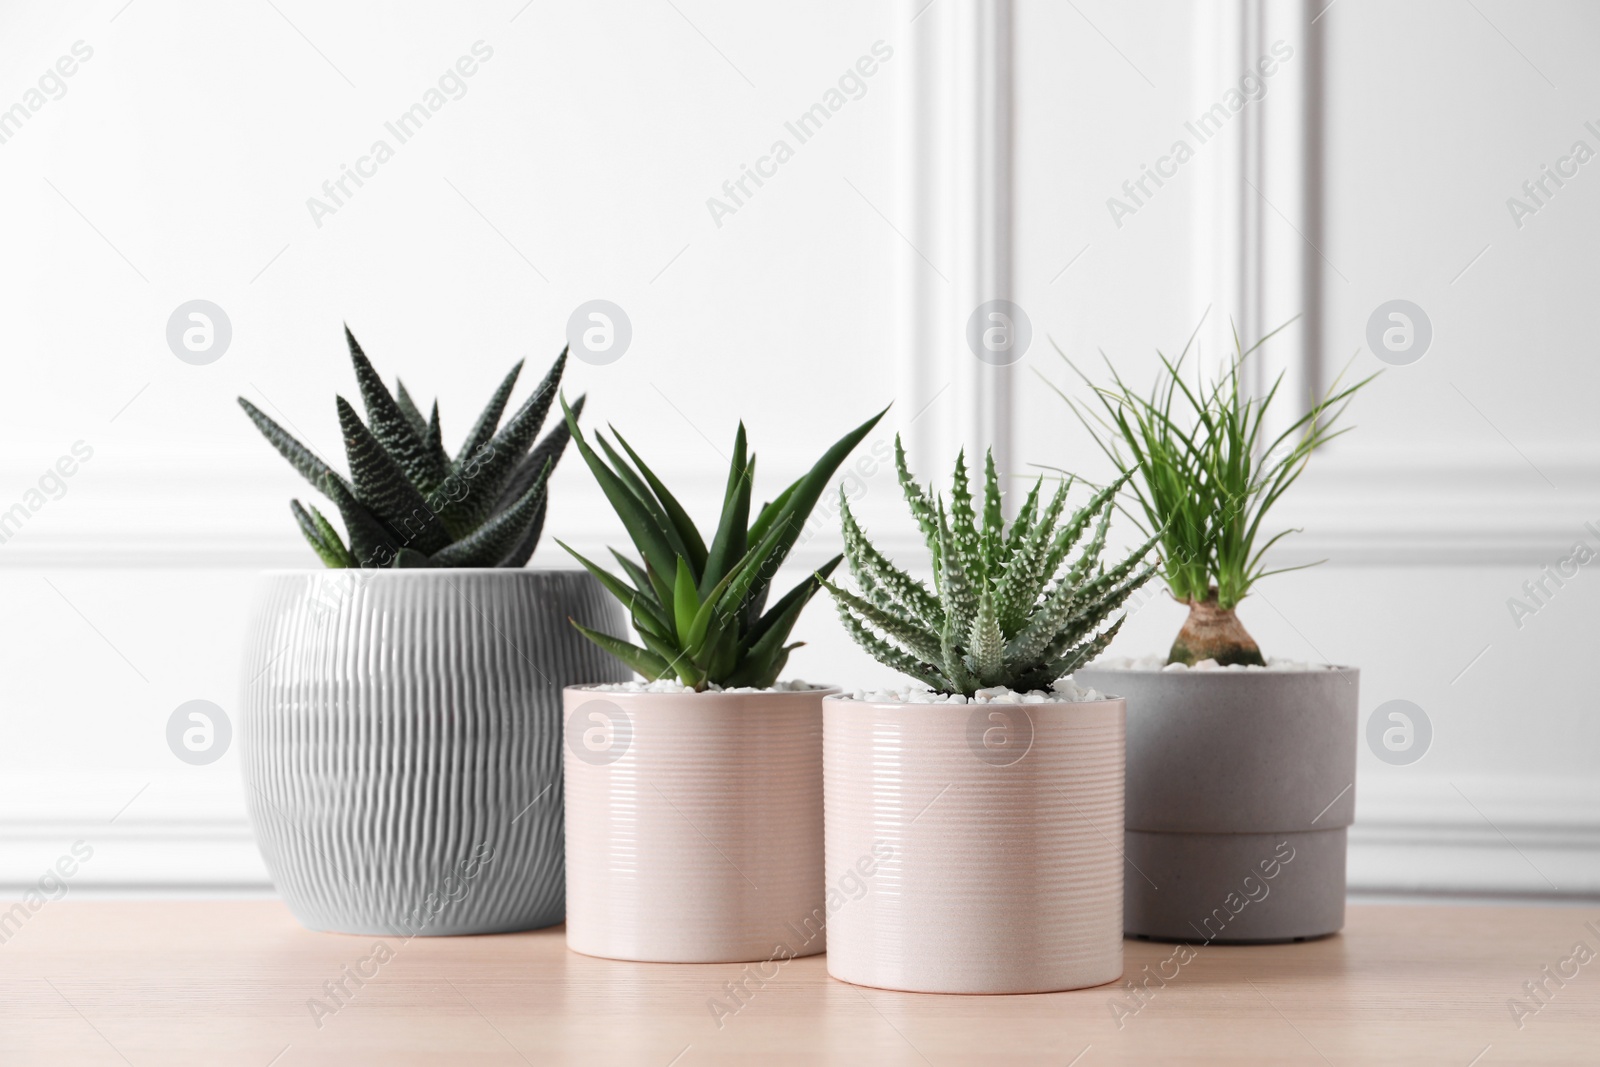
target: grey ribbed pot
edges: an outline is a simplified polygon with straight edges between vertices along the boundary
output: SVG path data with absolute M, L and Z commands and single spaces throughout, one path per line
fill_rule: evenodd
M 562 766 L 562 689 L 571 684 L 626 680 L 632 674 L 573 630 L 568 618 L 620 636 L 624 623 L 619 606 L 585 572 L 509 569 L 284 571 L 264 576 L 246 637 L 240 738 L 248 807 L 257 842 L 275 885 L 300 923 L 315 930 L 384 935 L 492 933 L 542 927 L 562 922 L 565 908 Z
M 1091 668 L 1077 672 L 1077 683 L 1125 697 L 1128 705 L 1125 836 L 1124 929 L 1129 936 L 1185 942 L 1251 943 L 1301 940 L 1336 933 L 1344 924 L 1347 827 L 1353 822 L 1358 712 L 1358 670 L 1342 668 L 1295 671 L 1261 670 L 1174 671 Z

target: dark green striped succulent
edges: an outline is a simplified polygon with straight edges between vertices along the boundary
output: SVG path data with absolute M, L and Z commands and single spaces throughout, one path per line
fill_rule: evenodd
M 627 458 L 599 433 L 594 436 L 605 456 L 600 456 L 578 431 L 576 407 L 565 410 L 575 445 L 623 523 L 640 556 L 639 563 L 612 550 L 629 581 L 622 580 L 566 547 L 628 610 L 643 647 L 573 624 L 591 640 L 649 680 L 674 678 L 698 691 L 712 686 L 768 688 L 774 685 L 796 643 L 786 643 L 801 612 L 839 560 L 837 556 L 765 609 L 770 583 L 800 536 L 812 510 L 838 466 L 883 416 L 879 413 L 835 443 L 812 468 L 749 519 L 755 456 L 747 455 L 746 432 L 741 423 L 736 435 L 719 524 L 709 548 L 680 503 L 613 426 L 612 432 Z
M 1109 570 L 1100 563 L 1117 491 L 1127 479 L 1126 474 L 1062 521 L 1071 479 L 1065 479 L 1041 511 L 1042 478 L 1035 484 L 1008 531 L 1003 520 L 999 484 L 992 454 L 987 457 L 981 521 L 975 509 L 964 453 L 957 460 L 948 509 L 940 496 L 913 481 L 897 436 L 896 459 L 900 484 L 932 556 L 934 590 L 900 569 L 868 541 L 841 495 L 845 556 L 860 594 L 852 593 L 825 579 L 845 626 L 859 645 L 883 664 L 919 680 L 941 693 L 972 695 L 979 689 L 1004 686 L 1019 692 L 1043 689 L 1095 658 L 1120 629 L 1121 617 L 1101 631 L 1104 620 L 1155 573 L 1155 566 L 1138 566 L 1158 541 L 1153 538 Z M 1095 531 L 1069 567 L 1067 559 L 1092 524 Z
M 377 567 L 523 567 L 537 546 L 547 510 L 546 482 L 570 438 L 565 421 L 536 443 L 535 439 L 559 387 L 567 356 L 565 348 L 538 387 L 501 428 L 500 421 L 522 367 L 520 360 L 499 386 L 453 459 L 443 447 L 438 404 L 426 420 L 401 382 L 392 396 L 347 327 L 346 336 L 367 415 L 365 424 L 343 397 L 335 398 L 351 475 L 347 480 L 242 396 L 239 403 L 266 438 L 311 484 L 333 501 L 343 520 L 349 544 L 316 508 L 291 500 L 291 509 L 301 530 L 321 560 L 330 568 Z M 584 403 L 581 396 L 573 408 L 573 421 Z

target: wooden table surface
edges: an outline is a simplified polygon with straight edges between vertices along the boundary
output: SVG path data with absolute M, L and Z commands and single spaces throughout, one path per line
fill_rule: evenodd
M 1125 978 L 1151 971 L 1174 975 L 1138 1001 L 1117 985 L 1055 995 L 964 997 L 905 994 L 854 987 L 827 978 L 823 957 L 793 960 L 766 981 L 747 979 L 741 1005 L 724 988 L 745 976 L 741 965 L 631 964 L 588 958 L 567 951 L 561 928 L 516 935 L 405 939 L 309 934 L 275 901 L 49 901 L 0 944 L 0 1065 L 205 1065 L 211 1067 L 298 1067 L 315 1064 L 565 1064 L 685 1067 L 713 1064 L 1026 1064 L 1089 1067 L 1105 1064 L 1600 1064 L 1600 954 L 1600 907 L 1351 906 L 1345 933 L 1319 942 L 1269 947 L 1201 946 L 1183 963 L 1171 945 L 1128 941 Z M 1543 981 L 1542 1007 L 1523 987 Z M 342 980 L 349 993 L 330 997 L 328 985 Z M 1513 997 L 1526 1009 L 1514 1019 Z

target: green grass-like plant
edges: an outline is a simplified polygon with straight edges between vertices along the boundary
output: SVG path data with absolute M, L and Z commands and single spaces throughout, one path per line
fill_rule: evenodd
M 379 567 L 524 567 L 537 545 L 547 510 L 546 480 L 568 443 L 569 423 L 564 422 L 535 444 L 536 437 L 558 389 L 568 353 L 564 350 L 539 385 L 501 428 L 500 421 L 523 364 L 519 361 L 498 387 L 454 458 L 444 449 L 437 402 L 426 420 L 401 382 L 392 396 L 347 327 L 346 337 L 368 419 L 364 423 L 344 397 L 335 398 L 351 476 L 347 479 L 243 397 L 237 401 L 265 437 L 311 484 L 333 501 L 344 523 L 349 545 L 317 508 L 290 501 L 297 524 L 319 558 L 330 568 Z
M 1003 686 L 1019 692 L 1043 689 L 1097 657 L 1118 631 L 1122 618 L 1101 629 L 1107 618 L 1155 573 L 1155 566 L 1138 566 L 1157 541 L 1153 538 L 1109 570 L 1100 564 L 1120 479 L 1063 519 L 1072 479 L 1066 478 L 1041 508 L 1042 477 L 1036 482 L 1009 529 L 1003 520 L 1001 492 L 992 453 L 986 459 L 981 516 L 972 497 L 964 451 L 956 462 L 949 503 L 913 480 L 897 436 L 896 461 L 900 485 L 932 556 L 933 590 L 898 567 L 869 542 L 840 493 L 845 555 L 859 593 L 825 580 L 850 636 L 879 662 L 923 682 L 939 693 L 973 695 L 978 689 Z M 1067 559 L 1091 526 L 1094 532 L 1069 567 Z
M 1235 609 L 1261 578 L 1300 567 L 1268 569 L 1264 558 L 1273 545 L 1296 530 L 1284 529 L 1262 540 L 1265 515 L 1303 472 L 1312 452 L 1349 429 L 1334 429 L 1353 395 L 1377 375 L 1343 386 L 1343 374 L 1294 422 L 1269 440 L 1266 429 L 1267 414 L 1284 380 L 1281 372 L 1263 396 L 1247 397 L 1240 392 L 1240 366 L 1285 324 L 1245 350 L 1234 333 L 1235 355 L 1212 385 L 1186 383 L 1183 370 L 1199 327 L 1175 361 L 1158 352 L 1162 369 L 1149 395 L 1137 393 L 1111 368 L 1112 387 L 1095 386 L 1063 353 L 1062 357 L 1091 388 L 1102 411 L 1086 410 L 1052 383 L 1134 491 L 1145 529 L 1160 532 L 1164 578 L 1172 596 L 1191 610 L 1169 653 L 1169 663 L 1265 664 L 1260 649 L 1238 618 Z
M 674 678 L 699 692 L 715 686 L 768 688 L 774 685 L 796 643 L 787 640 L 802 611 L 840 558 L 834 558 L 766 609 L 770 582 L 797 541 L 815 504 L 841 462 L 882 417 L 882 411 L 835 443 L 812 468 L 749 519 L 756 456 L 747 452 L 746 430 L 741 422 L 736 433 L 719 523 L 709 546 L 676 498 L 614 427 L 610 430 L 626 457 L 599 432 L 594 436 L 604 456 L 591 447 L 577 426 L 575 410 L 566 411 L 571 438 L 621 520 L 640 557 L 637 561 L 611 550 L 627 579 L 615 575 L 562 545 L 626 607 L 642 646 L 574 624 L 585 636 L 648 680 Z

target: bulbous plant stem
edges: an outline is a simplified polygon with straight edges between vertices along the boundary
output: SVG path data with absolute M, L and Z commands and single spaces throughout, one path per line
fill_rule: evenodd
M 1235 664 L 1264 666 L 1265 662 L 1257 644 L 1246 630 L 1233 609 L 1220 607 L 1217 587 L 1212 587 L 1204 600 L 1188 599 L 1189 614 L 1169 653 L 1168 664 L 1182 663 L 1191 666 L 1210 658 L 1223 666 Z

